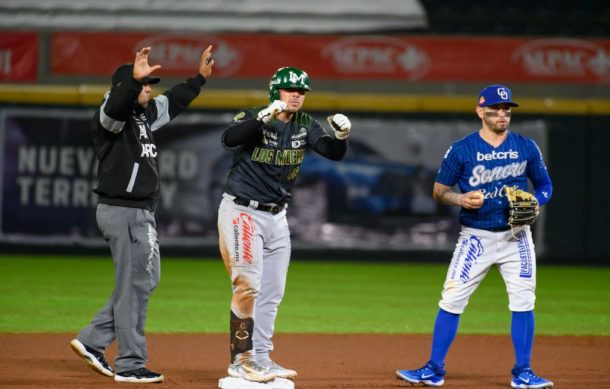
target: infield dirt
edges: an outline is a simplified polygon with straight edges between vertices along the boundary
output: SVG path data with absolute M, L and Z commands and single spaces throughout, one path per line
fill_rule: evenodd
M 395 377 L 395 369 L 419 368 L 427 359 L 430 347 L 431 335 L 344 335 L 280 334 L 275 337 L 276 350 L 271 356 L 280 363 L 299 372 L 294 384 L 298 389 L 349 388 L 398 388 L 411 386 Z M 0 388 L 104 388 L 131 385 L 116 383 L 110 378 L 99 375 L 90 370 L 70 349 L 69 342 L 76 334 L 0 334 Z M 219 379 L 225 376 L 229 360 L 228 335 L 216 334 L 149 334 L 148 338 L 149 368 L 164 374 L 165 382 L 154 387 L 191 388 L 216 388 Z M 533 366 L 535 372 L 553 381 L 556 388 L 610 388 L 610 337 L 541 336 L 534 339 Z M 510 336 L 458 335 L 447 359 L 446 368 L 445 388 L 510 388 L 510 370 L 514 362 Z M 106 352 L 107 359 L 112 363 L 117 350 L 115 342 Z

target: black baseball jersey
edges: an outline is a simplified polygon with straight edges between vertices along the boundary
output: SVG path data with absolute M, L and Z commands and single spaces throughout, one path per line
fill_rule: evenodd
M 190 78 L 184 83 L 178 84 L 150 101 L 145 109 L 139 105 L 137 99 L 143 87 L 142 83 L 132 78 L 120 83 L 105 95 L 102 105 L 96 112 L 92 121 L 91 129 L 96 155 L 99 162 L 98 171 L 98 185 L 93 191 L 99 195 L 99 202 L 104 204 L 147 209 L 154 212 L 159 195 L 160 185 L 157 157 L 157 149 L 154 141 L 153 132 L 160 128 L 186 109 L 197 96 L 206 81 L 204 77 L 198 74 L 195 78 Z
M 309 148 L 330 159 L 341 160 L 347 151 L 347 141 L 335 139 L 326 133 L 319 123 L 308 114 L 303 112 L 297 112 L 289 122 L 285 123 L 279 120 L 273 120 L 265 125 L 256 119 L 258 112 L 266 108 L 265 106 L 244 109 L 236 114 L 230 127 L 226 129 L 222 136 L 222 146 L 233 152 L 233 163 L 227 179 L 226 192 L 232 195 L 264 203 L 284 204 L 290 200 L 292 190 L 307 148 Z M 244 130 L 249 134 L 240 140 L 238 145 L 227 145 L 227 136 Z

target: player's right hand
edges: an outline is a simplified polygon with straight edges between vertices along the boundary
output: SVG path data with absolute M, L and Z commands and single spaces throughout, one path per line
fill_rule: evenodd
M 266 108 L 260 111 L 257 116 L 258 120 L 264 122 L 262 123 L 267 123 L 278 115 L 285 110 L 287 106 L 285 102 L 279 100 L 275 100 Z
M 145 47 L 136 53 L 134 61 L 133 74 L 133 78 L 140 81 L 145 77 L 149 76 L 154 71 L 161 68 L 161 65 L 149 66 L 148 60 L 149 54 L 151 50 L 151 47 Z
M 475 190 L 462 194 L 460 200 L 460 204 L 463 208 L 468 209 L 478 209 L 482 207 L 484 202 L 484 195 L 480 190 Z

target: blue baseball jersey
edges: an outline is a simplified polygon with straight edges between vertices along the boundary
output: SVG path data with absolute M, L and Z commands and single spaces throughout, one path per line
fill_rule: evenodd
M 436 178 L 436 182 L 452 187 L 457 183 L 462 193 L 478 190 L 483 192 L 485 199 L 482 207 L 478 209 L 467 209 L 461 208 L 459 220 L 462 225 L 475 228 L 489 230 L 498 230 L 508 227 L 508 201 L 503 190 L 503 186 L 516 186 L 523 190 L 528 191 L 528 177 L 533 185 L 536 197 L 540 205 L 547 203 L 552 195 L 552 185 L 539 148 L 533 140 L 513 132 L 509 132 L 507 137 L 501 145 L 494 147 L 481 138 L 478 131 L 456 142 L 449 148 L 444 157 Z

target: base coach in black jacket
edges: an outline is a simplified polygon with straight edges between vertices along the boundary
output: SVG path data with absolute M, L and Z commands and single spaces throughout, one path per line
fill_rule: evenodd
M 154 99 L 150 99 L 151 85 L 161 80 L 150 75 L 161 65 L 150 66 L 148 62 L 150 47 L 143 48 L 136 55 L 134 63 L 118 66 L 112 77 L 112 88 L 105 96 L 92 121 L 91 131 L 98 163 L 98 185 L 94 191 L 99 197 L 96 215 L 98 225 L 111 250 L 115 269 L 115 289 L 105 305 L 71 343 L 72 348 L 94 371 L 122 382 L 150 383 L 163 381 L 163 375 L 146 369 L 147 351 L 144 331 L 149 297 L 160 279 L 160 257 L 154 213 L 159 196 L 160 186 L 156 148 L 153 133 L 185 110 L 197 96 L 212 73 L 211 45 L 202 53 L 198 71 L 195 77 L 173 87 Z M 104 358 L 104 351 L 116 338 L 118 342 L 118 354 L 115 360 L 115 372 Z

